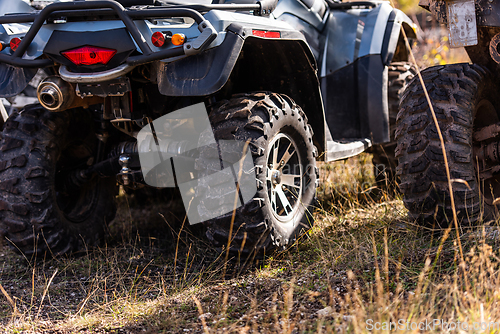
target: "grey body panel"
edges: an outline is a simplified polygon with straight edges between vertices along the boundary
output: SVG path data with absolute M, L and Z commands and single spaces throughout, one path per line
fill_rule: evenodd
M 218 91 L 226 84 L 241 53 L 245 39 L 255 39 L 268 40 L 270 39 L 252 36 L 252 30 L 274 31 L 280 32 L 281 38 L 271 40 L 275 43 L 280 44 L 286 49 L 285 42 L 290 41 L 295 41 L 301 44 L 308 58 L 314 62 L 314 57 L 305 40 L 304 36 L 285 23 L 278 22 L 269 18 L 260 18 L 254 22 L 248 20 L 248 14 L 230 13 L 219 11 L 211 11 L 206 15 L 217 29 L 223 29 L 224 40 L 215 48 L 211 48 L 198 55 L 183 58 L 173 62 L 158 64 L 155 73 L 160 92 L 164 95 L 171 96 L 201 96 L 210 95 Z M 315 62 L 310 70 L 315 71 Z
M 412 22 L 405 14 L 394 8 L 387 2 L 381 2 L 374 8 L 330 9 L 321 20 L 301 0 L 281 0 L 273 14 L 280 20 L 289 23 L 304 34 L 320 66 L 319 71 L 326 120 L 333 140 L 341 142 L 359 142 L 358 138 L 368 138 L 368 142 L 381 143 L 389 141 L 389 126 L 387 92 L 387 66 L 392 61 L 400 36 L 401 27 L 404 27 L 409 37 L 414 37 L 414 32 L 411 28 Z M 338 154 L 329 154 L 330 158 Z M 339 147 L 337 144 L 329 147 Z
M 24 69 L 0 63 L 0 97 L 12 97 L 22 92 L 26 87 L 37 71 L 32 69 Z M 29 29 L 29 24 L 21 24 L 15 23 L 13 24 L 0 24 L 0 41 L 7 43 L 14 37 L 22 37 Z M 7 1 L 0 1 L 0 15 L 19 13 L 26 13 L 34 11 L 34 9 L 26 3 L 20 0 L 9 0 Z
M 156 62 L 153 72 L 156 76 L 156 80 L 161 94 L 168 96 L 203 96 L 213 94 L 222 88 L 227 81 L 234 67 L 243 46 L 244 40 L 236 34 L 230 32 L 226 34 L 225 41 L 217 48 L 207 50 L 198 55 L 193 56 L 169 63 Z
M 20 68 L 9 65 L 0 62 L 0 97 L 4 98 L 11 97 L 15 96 L 21 93 L 28 85 L 37 72 L 37 69 L 28 69 Z
M 321 88 L 325 106 L 327 123 L 334 140 L 344 141 L 359 138 L 367 138 L 374 142 L 388 141 L 389 131 L 387 97 L 387 68 L 382 64 L 380 55 L 373 55 L 360 58 L 351 64 L 333 73 L 321 78 Z

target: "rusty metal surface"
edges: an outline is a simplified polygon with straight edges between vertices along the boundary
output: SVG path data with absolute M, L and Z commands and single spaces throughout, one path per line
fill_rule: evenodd
M 444 1 L 430 1 L 429 8 L 430 11 L 432 15 L 439 23 L 443 24 L 447 24 L 447 13 L 446 2 Z
M 473 140 L 476 144 L 474 148 L 474 155 L 478 161 L 500 162 L 500 151 L 499 144 L 498 140 L 488 143 L 480 143 L 485 141 L 490 140 L 497 138 L 500 134 L 500 123 L 497 123 L 484 127 L 478 130 L 473 133 Z
M 419 6 L 425 9 L 429 10 L 429 5 L 430 7 L 431 1 L 429 0 L 420 0 L 419 2 Z
M 477 22 L 478 26 L 500 26 L 500 4 L 498 0 L 478 0 L 476 6 Z
M 483 141 L 494 138 L 500 135 L 500 123 L 496 123 L 491 125 L 484 127 L 479 130 L 474 132 L 473 136 L 473 140 L 477 142 Z
M 479 173 L 479 176 L 481 180 L 491 179 L 492 178 L 498 175 L 500 171 L 500 166 L 495 166 L 488 169 L 481 170 Z
M 477 30 L 474 0 L 458 1 L 460 0 L 452 0 L 447 2 L 446 0 L 448 21 L 448 26 L 450 37 L 450 46 L 455 48 L 460 47 L 476 45 L 478 43 Z
M 500 33 L 498 34 L 496 34 L 490 41 L 489 46 L 489 50 L 491 58 L 497 63 L 500 63 L 500 54 L 498 50 L 499 50 L 500 38 Z
M 478 149 L 474 149 L 474 153 L 477 158 L 479 161 L 486 160 L 489 162 L 498 162 L 500 161 L 499 148 L 499 142 L 493 142 Z
M 479 27 L 500 27 L 500 0 L 475 0 L 475 7 L 470 8 L 470 14 L 476 13 L 476 25 Z M 446 1 L 442 0 L 419 0 L 419 6 L 430 11 L 435 19 L 440 23 L 447 24 L 447 16 Z M 463 2 L 462 0 L 457 2 Z

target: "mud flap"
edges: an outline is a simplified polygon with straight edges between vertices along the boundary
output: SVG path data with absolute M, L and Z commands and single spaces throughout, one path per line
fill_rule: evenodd
M 27 87 L 29 83 L 35 75 L 37 71 L 37 69 L 20 68 L 9 65 L 8 64 L 0 63 L 0 97 L 6 98 L 7 97 L 12 97 L 19 94 Z
M 322 78 L 322 90 L 324 98 L 326 121 L 334 141 L 357 140 L 361 138 L 370 138 L 373 143 L 382 143 L 390 141 L 389 130 L 389 122 L 387 100 L 387 67 L 383 66 L 381 55 L 371 55 L 359 59 L 345 67 L 327 76 Z

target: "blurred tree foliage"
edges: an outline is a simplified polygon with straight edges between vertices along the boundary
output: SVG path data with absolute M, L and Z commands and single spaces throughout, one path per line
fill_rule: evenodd
M 421 11 L 421 7 L 418 6 L 419 0 L 393 0 L 395 6 L 407 14 L 415 14 Z

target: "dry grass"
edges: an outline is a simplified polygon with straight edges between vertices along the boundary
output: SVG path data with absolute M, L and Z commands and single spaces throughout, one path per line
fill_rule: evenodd
M 120 214 L 110 228 L 107 245 L 69 259 L 44 260 L 28 263 L 6 247 L 0 250 L 0 282 L 3 288 L 0 306 L 0 324 L 6 333 L 27 332 L 39 333 L 100 332 L 129 333 L 143 332 L 158 333 L 236 333 L 259 332 L 288 333 L 327 333 L 332 331 L 367 332 L 372 324 L 399 321 L 412 332 L 411 325 L 440 318 L 449 323 L 467 322 L 471 327 L 475 321 L 500 321 L 500 309 L 498 305 L 500 286 L 498 247 L 495 234 L 496 226 L 481 228 L 462 234 L 461 240 L 466 257 L 467 282 L 463 280 L 456 242 L 452 236 L 446 241 L 442 253 L 437 254 L 441 235 L 411 224 L 400 200 L 373 193 L 370 189 L 374 180 L 368 154 L 347 161 L 321 166 L 322 185 L 319 206 L 315 214 L 317 226 L 296 245 L 242 272 L 237 267 L 226 277 L 222 277 L 223 257 L 207 244 L 200 229 L 185 229 L 178 235 L 182 216 L 178 206 L 154 204 L 144 207 L 129 205 L 126 197 L 121 197 Z
M 500 332 L 500 285 L 497 223 L 460 232 L 460 242 L 464 250 L 465 262 L 461 262 L 455 233 L 451 233 L 439 252 L 442 235 L 412 224 L 407 218 L 401 200 L 375 191 L 369 155 L 364 154 L 347 161 L 321 165 L 320 200 L 315 214 L 316 225 L 298 244 L 244 271 L 237 267 L 223 277 L 224 255 L 211 248 L 199 227 L 181 230 L 183 215 L 178 203 L 164 204 L 133 205 L 125 195 L 120 198 L 120 214 L 110 227 L 106 245 L 71 258 L 26 261 L 6 247 L 0 249 L 0 329 L 7 333 L 36 333 L 105 332 L 128 333 L 142 332 L 159 333 L 236 333 L 259 332 L 292 333 L 365 332 L 369 330 L 388 332 L 396 326 L 402 331 L 417 332 L 420 325 L 425 330 L 446 331 L 456 325 L 468 332 Z M 432 46 L 435 37 L 430 36 L 424 45 L 432 45 L 430 51 L 421 46 L 421 64 L 437 64 L 463 59 L 450 51 L 442 37 Z M 485 330 L 476 326 L 481 322 L 489 327 Z

